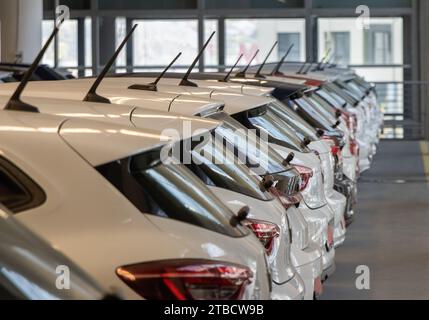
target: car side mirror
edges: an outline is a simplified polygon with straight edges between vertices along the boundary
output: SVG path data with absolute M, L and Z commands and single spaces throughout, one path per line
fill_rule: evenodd
M 336 118 L 337 119 L 338 119 L 342 116 L 342 112 L 340 110 L 336 110 L 335 114 Z
M 268 190 L 273 186 L 274 182 L 274 178 L 270 175 L 267 175 L 263 177 L 261 181 L 261 185 L 263 189 Z
M 295 156 L 296 155 L 292 152 L 290 152 L 286 158 L 282 163 L 283 165 L 288 166 L 293 160 Z
M 341 122 L 339 120 L 331 127 L 334 129 L 335 129 L 339 126 Z
M 311 141 L 309 137 L 305 137 L 301 143 L 302 148 L 303 147 L 307 147 L 311 142 Z
M 250 209 L 248 206 L 243 206 L 237 213 L 237 214 L 232 217 L 230 221 L 231 226 L 236 227 L 242 222 L 247 219 Z

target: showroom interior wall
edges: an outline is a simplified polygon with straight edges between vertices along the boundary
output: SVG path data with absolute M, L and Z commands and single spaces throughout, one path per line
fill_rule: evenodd
M 43 17 L 43 0 L 1 0 L 0 5 L 1 37 L 1 61 L 15 61 L 19 59 L 23 61 L 32 61 L 37 53 L 40 49 L 42 37 L 41 24 Z
M 420 1 L 418 10 L 420 18 L 418 24 L 419 22 L 419 27 L 418 42 L 419 48 L 416 52 L 419 60 L 419 64 L 420 78 L 425 85 L 426 90 L 421 90 L 421 102 L 423 107 L 423 111 L 422 115 L 425 126 L 424 131 L 424 136 L 425 140 L 429 140 L 429 114 L 428 110 L 429 106 L 429 95 L 428 91 L 429 81 L 429 58 L 427 54 L 429 51 L 429 39 L 427 34 L 427 30 L 429 30 L 429 22 L 427 18 L 429 15 L 429 1 Z

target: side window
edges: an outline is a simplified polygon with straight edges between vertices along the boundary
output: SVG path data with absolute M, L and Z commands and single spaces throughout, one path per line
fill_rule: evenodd
M 0 156 L 0 203 L 15 214 L 29 209 L 37 207 L 44 203 L 46 199 L 46 196 L 42 189 L 30 178 L 26 174 L 16 167 L 11 162 Z
M 21 300 L 25 298 L 9 283 L 9 282 L 0 275 L 0 300 Z

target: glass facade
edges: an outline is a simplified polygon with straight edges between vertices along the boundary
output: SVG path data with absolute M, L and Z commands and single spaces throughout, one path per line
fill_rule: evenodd
M 228 19 L 225 21 L 226 57 L 226 65 L 232 65 L 240 54 L 244 55 L 240 63 L 242 66 L 248 64 L 254 53 L 258 48 L 260 52 L 255 58 L 254 63 L 259 63 L 263 61 L 275 41 L 279 41 L 278 50 L 274 51 L 269 58 L 268 62 L 278 61 L 285 52 L 291 43 L 294 42 L 294 50 L 292 53 L 295 60 L 305 60 L 305 19 Z
M 197 65 L 196 70 L 217 71 L 233 65 L 240 54 L 244 57 L 240 62 L 241 66 L 248 63 L 256 50 L 260 51 L 253 64 L 262 62 L 274 42 L 278 40 L 278 46 L 269 57 L 268 62 L 278 61 L 293 43 L 292 49 L 286 61 L 303 61 L 307 59 L 319 61 L 330 48 L 329 62 L 350 66 L 369 80 L 377 83 L 380 101 L 386 113 L 386 120 L 402 121 L 414 113 L 411 98 L 417 96 L 415 87 L 404 83 L 417 71 L 411 68 L 412 49 L 406 50 L 411 44 L 412 30 L 413 4 L 411 0 L 340 1 L 336 0 L 239 0 L 235 1 L 217 0 L 126 0 L 122 1 L 108 0 L 59 0 L 59 4 L 69 5 L 72 18 L 64 24 L 54 46 L 49 49 L 43 62 L 61 69 L 71 71 L 74 75 L 87 76 L 97 73 L 134 23 L 140 24 L 131 41 L 119 56 L 115 66 L 115 72 L 144 71 L 160 71 L 179 53 L 183 53 L 170 71 L 185 71 L 196 55 L 201 44 L 216 30 L 215 36 L 204 53 L 203 65 Z M 47 39 L 53 27 L 55 0 L 44 0 L 43 41 Z M 371 16 L 367 28 L 363 28 L 357 24 L 359 14 L 354 10 L 360 5 L 369 5 Z M 92 43 L 94 34 L 99 39 L 97 44 Z M 399 132 L 402 128 L 396 128 L 385 132 Z M 99 52 L 93 52 L 98 46 Z

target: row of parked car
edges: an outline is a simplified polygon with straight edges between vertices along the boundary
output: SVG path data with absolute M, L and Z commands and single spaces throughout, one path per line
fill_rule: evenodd
M 40 76 L 34 82 L 34 72 L 48 67 L 39 64 L 45 50 L 56 33 L 57 28 L 32 66 L 19 66 L 25 69 L 19 78 L 10 73 L 0 88 L 0 100 L 4 107 L 0 114 L 0 296 L 10 298 L 43 299 L 221 299 L 315 299 L 323 293 L 323 283 L 335 272 L 335 250 L 345 242 L 347 228 L 355 217 L 357 183 L 360 173 L 369 168 L 377 147 L 383 117 L 376 98 L 375 87 L 349 69 L 323 64 L 278 63 L 247 67 L 239 72 L 191 73 L 197 59 L 186 74 L 165 72 L 106 75 L 124 42 L 96 80 L 92 78 L 54 80 Z M 58 284 L 59 270 L 67 270 L 68 288 Z

